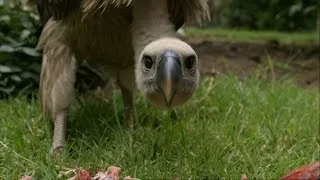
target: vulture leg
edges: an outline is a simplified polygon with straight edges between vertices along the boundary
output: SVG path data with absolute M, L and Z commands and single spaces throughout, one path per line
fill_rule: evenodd
M 133 105 L 133 95 L 132 91 L 131 91 L 122 85 L 120 83 L 119 86 L 121 91 L 124 104 L 125 114 L 126 125 L 131 129 L 133 129 L 133 117 L 132 113 Z
M 134 89 L 134 78 L 132 75 L 134 72 L 134 68 L 132 67 L 131 67 L 124 69 L 120 70 L 119 74 L 118 75 L 117 83 L 120 88 L 122 95 L 124 106 L 125 111 L 125 115 L 126 125 L 131 129 L 133 129 L 133 123 L 134 125 L 133 118 L 133 94 L 132 90 Z
M 66 141 L 67 127 L 67 111 L 65 110 L 61 110 L 61 112 L 57 113 L 56 114 L 54 120 L 54 129 L 53 142 L 52 147 L 50 151 L 51 154 L 54 155 L 62 151 L 64 147 Z
M 55 154 L 62 150 L 64 146 L 66 141 L 67 129 L 67 116 L 68 108 L 72 100 L 72 95 L 74 87 L 75 80 L 76 66 L 76 60 L 73 53 L 69 47 L 63 44 L 58 42 L 49 43 L 45 46 L 44 51 L 40 85 L 41 98 L 41 102 L 44 114 L 51 113 L 54 124 L 54 128 L 53 141 L 51 151 L 52 154 Z

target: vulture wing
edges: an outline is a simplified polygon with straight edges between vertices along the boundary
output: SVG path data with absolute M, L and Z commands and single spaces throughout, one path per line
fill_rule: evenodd
M 46 23 L 51 17 L 56 20 L 59 20 L 68 16 L 73 12 L 80 9 L 80 0 L 37 0 L 37 6 L 41 21 L 43 22 L 41 23 Z
M 53 19 L 58 20 L 65 18 L 71 14 L 75 11 L 81 11 L 85 14 L 96 10 L 100 8 L 106 9 L 109 5 L 114 7 L 124 5 L 129 6 L 132 0 L 116 0 L 118 1 L 110 0 L 37 0 L 37 6 L 40 16 L 42 22 L 45 23 L 52 17 Z M 175 26 L 176 31 L 186 22 L 199 22 L 203 19 L 209 18 L 209 14 L 207 4 L 207 0 L 168 0 L 168 11 L 170 14 L 170 20 Z
M 119 6 L 125 4 L 125 5 L 129 5 L 131 1 L 132 0 L 28 0 L 31 1 L 36 1 L 38 11 L 42 22 L 45 23 L 52 17 L 55 20 L 59 20 L 67 17 L 76 11 L 82 11 L 84 14 L 89 13 L 98 9 L 101 8 L 105 9 L 108 6 L 112 6 L 114 7 Z
M 204 19 L 208 19 L 210 18 L 208 5 L 208 0 L 167 0 L 168 4 L 168 11 L 170 15 L 170 21 L 175 25 L 175 29 L 177 30 L 186 22 L 194 22 L 199 23 Z M 89 13 L 96 10 L 100 8 L 106 9 L 106 8 L 111 6 L 115 7 L 125 5 L 125 6 L 129 6 L 134 0 L 82 0 L 82 11 L 85 13 Z
M 175 29 L 177 30 L 185 23 L 199 23 L 204 19 L 209 19 L 209 13 L 207 1 L 209 0 L 168 0 L 168 9 L 170 16 L 170 21 L 175 25 Z

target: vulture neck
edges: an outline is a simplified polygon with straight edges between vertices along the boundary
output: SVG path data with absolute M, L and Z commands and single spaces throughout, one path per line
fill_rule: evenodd
M 169 17 L 167 3 L 168 0 L 137 0 L 133 2 L 133 15 L 132 38 L 132 44 L 134 49 L 135 55 L 135 60 L 138 60 L 141 53 L 145 46 L 151 42 L 160 38 L 165 37 L 177 37 L 173 24 L 169 21 Z

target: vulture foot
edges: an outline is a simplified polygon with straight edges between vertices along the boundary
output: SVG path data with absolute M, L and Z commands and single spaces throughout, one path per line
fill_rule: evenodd
M 53 156 L 57 156 L 61 155 L 64 150 L 64 147 L 60 147 L 54 148 L 52 147 L 50 150 L 50 155 Z

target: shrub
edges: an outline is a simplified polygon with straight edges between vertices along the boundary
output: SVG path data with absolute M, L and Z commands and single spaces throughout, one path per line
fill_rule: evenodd
M 317 11 L 319 8 L 319 2 L 316 0 L 248 0 L 244 1 L 234 0 L 211 0 L 214 1 L 213 6 L 215 13 L 213 13 L 215 21 L 213 24 L 224 27 L 241 28 L 260 30 L 268 29 L 270 30 L 289 31 L 293 31 L 314 30 L 316 27 L 317 15 Z
M 38 87 L 39 81 L 39 76 L 41 64 L 41 53 L 35 49 L 38 37 L 41 29 L 38 16 L 31 12 L 23 11 L 17 4 L 6 4 L 2 3 L 0 6 L 0 97 L 4 97 L 16 93 L 22 89 L 32 90 Z

